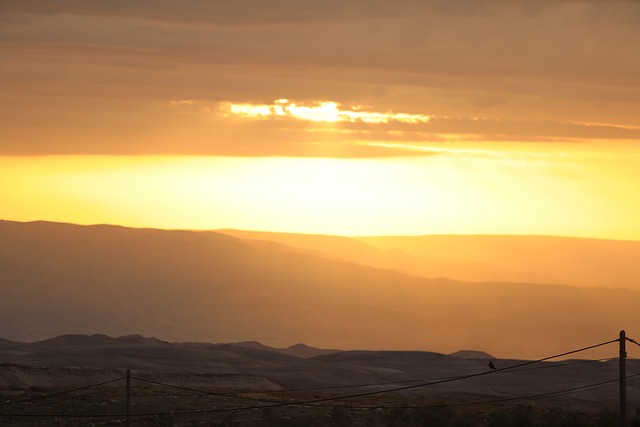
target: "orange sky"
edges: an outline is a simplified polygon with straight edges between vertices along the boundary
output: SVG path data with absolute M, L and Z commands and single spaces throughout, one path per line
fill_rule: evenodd
M 236 228 L 338 234 L 429 234 L 434 233 L 551 234 L 640 240 L 640 47 L 640 3 L 628 1 L 414 1 L 249 1 L 120 2 L 5 0 L 0 8 L 0 130 L 0 218 L 14 220 L 47 220 L 172 228 Z

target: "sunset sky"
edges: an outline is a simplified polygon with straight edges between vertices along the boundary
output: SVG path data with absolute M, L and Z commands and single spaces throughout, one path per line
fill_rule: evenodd
M 84 224 L 105 223 L 139 227 L 206 229 L 228 228 L 351 235 L 418 234 L 542 234 L 640 240 L 640 1 L 373 0 L 169 0 L 105 1 L 77 0 L 1 0 L 0 13 L 0 220 L 49 220 Z

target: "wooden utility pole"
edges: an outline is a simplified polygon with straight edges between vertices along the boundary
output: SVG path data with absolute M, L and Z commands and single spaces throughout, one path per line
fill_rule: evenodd
M 131 376 L 130 369 L 126 369 L 126 402 L 125 419 L 126 427 L 130 427 L 130 395 L 131 397 L 130 390 Z
M 620 418 L 620 427 L 626 427 L 626 417 L 627 413 L 626 402 L 626 355 L 626 335 L 625 330 L 621 330 L 619 340 L 619 380 Z

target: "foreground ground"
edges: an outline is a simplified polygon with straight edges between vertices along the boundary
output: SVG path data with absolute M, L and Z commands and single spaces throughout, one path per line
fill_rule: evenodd
M 81 426 L 124 425 L 128 408 L 131 425 L 148 426 L 279 426 L 419 426 L 609 426 L 618 425 L 618 360 L 585 358 L 544 362 L 498 359 L 480 352 L 463 352 L 452 355 L 414 351 L 352 351 L 322 350 L 300 345 L 285 349 L 274 349 L 254 342 L 231 344 L 173 343 L 137 336 L 114 338 L 103 335 L 69 335 L 34 343 L 0 342 L 0 424 L 4 426 L 51 425 Z M 630 423 L 634 422 L 636 403 L 640 401 L 640 363 L 636 360 L 627 360 Z M 490 361 L 497 369 L 487 367 Z

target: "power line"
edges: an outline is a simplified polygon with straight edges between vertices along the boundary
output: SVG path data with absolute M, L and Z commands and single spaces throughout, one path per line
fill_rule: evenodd
M 455 378 L 457 377 L 436 377 L 429 379 L 424 379 L 404 380 L 375 383 L 368 383 L 345 385 L 324 386 L 318 387 L 289 389 L 271 390 L 259 391 L 263 394 L 269 394 L 293 392 L 310 391 L 318 391 L 335 389 L 356 388 L 391 385 L 396 384 L 401 384 L 421 382 L 445 379 Z
M 535 400 L 547 397 L 574 393 L 579 391 L 601 387 L 618 382 L 618 379 L 613 379 L 592 384 L 566 389 L 532 395 L 486 401 L 472 402 L 453 404 L 445 404 L 425 406 L 349 406 L 348 409 L 425 409 L 447 407 L 458 407 L 487 405 L 514 402 L 526 400 Z M 282 402 L 281 404 L 265 406 L 249 406 L 233 408 L 225 408 L 209 410 L 191 411 L 180 411 L 160 413 L 149 413 L 133 414 L 132 417 L 144 417 L 174 415 L 197 414 L 201 414 L 219 412 L 227 412 L 244 410 L 261 409 L 276 407 L 301 405 L 304 406 L 301 402 Z M 344 406 L 332 405 L 310 405 L 314 407 L 325 408 L 345 408 Z M 640 376 L 640 373 L 625 377 L 629 379 Z
M 276 393 L 310 391 L 318 391 L 330 389 L 351 388 L 355 388 L 386 385 L 408 383 L 423 382 L 427 380 L 423 379 L 417 379 L 415 380 L 410 380 L 376 383 L 372 383 L 352 385 L 344 385 L 308 388 L 272 390 L 256 391 L 247 391 L 251 393 L 269 394 Z M 282 400 L 275 400 L 263 399 L 240 396 L 237 394 L 227 394 L 207 391 L 205 390 L 186 387 L 173 385 L 150 380 L 143 379 L 131 376 L 134 379 L 148 383 L 181 390 L 189 391 L 200 394 L 239 399 L 261 402 L 274 403 L 282 403 Z M 430 379 L 430 380 L 450 379 L 454 379 L 458 377 L 440 377 Z
M 348 409 L 427 409 L 447 407 L 458 407 L 473 406 L 490 405 L 502 403 L 507 403 L 521 401 L 542 399 L 548 397 L 574 393 L 583 390 L 599 388 L 618 382 L 620 379 L 613 379 L 582 386 L 531 395 L 509 398 L 484 401 L 449 404 L 410 406 L 349 406 Z M 331 408 L 345 408 L 345 406 L 333 405 L 313 405 L 314 407 Z M 625 379 L 631 379 L 636 378 L 636 380 L 640 379 L 640 373 L 628 376 Z
M 510 372 L 521 372 L 535 370 L 549 369 L 575 365 L 581 364 L 592 363 L 596 363 L 607 362 L 613 360 L 617 360 L 617 357 L 613 357 L 611 358 L 595 359 L 572 361 L 574 362 L 565 362 L 567 363 L 556 362 L 553 364 L 543 366 L 526 368 L 524 369 L 516 369 Z
M 640 346 L 640 343 L 639 343 L 635 340 L 631 338 L 627 337 L 626 336 L 626 340 L 630 342 L 639 346 Z
M 619 341 L 616 339 L 571 351 L 566 352 L 531 361 L 529 361 L 503 368 L 497 369 L 493 371 L 486 371 L 479 373 L 470 374 L 418 384 L 390 389 L 366 392 L 344 396 L 315 399 L 316 402 L 347 399 L 394 392 L 429 386 L 439 384 L 486 375 L 509 370 L 560 357 L 592 349 L 613 343 Z M 311 403 L 311 401 L 307 401 L 306 403 Z
M 7 402 L 0 404 L 0 406 L 6 406 L 23 403 L 26 403 L 49 398 L 51 397 L 55 397 L 71 393 L 85 390 L 120 381 L 127 377 L 121 377 L 116 379 L 90 385 L 68 390 L 63 391 L 34 397 L 27 399 L 16 401 L 11 402 Z
M 232 408 L 219 408 L 206 410 L 181 411 L 169 413 L 157 413 L 135 414 L 135 416 L 140 416 L 144 417 L 151 416 L 193 414 L 199 414 L 248 410 L 289 406 L 308 406 L 306 405 L 321 406 L 314 404 L 324 402 L 342 400 L 388 393 L 418 388 L 486 375 L 496 372 L 509 370 L 572 354 L 596 348 L 619 341 L 615 339 L 594 345 L 550 356 L 532 361 L 525 362 L 493 371 L 489 371 L 444 379 L 413 385 L 383 390 L 379 390 L 348 395 L 319 398 L 298 401 L 273 403 L 269 405 L 253 406 L 247 406 Z
M 589 350 L 613 343 L 619 341 L 617 339 L 612 340 L 570 351 L 523 363 L 490 371 L 462 376 L 435 378 L 427 381 L 441 381 L 446 382 L 461 379 L 466 379 L 471 377 L 484 375 L 490 373 L 497 373 L 522 367 L 556 358 Z M 395 382 L 371 384 L 364 384 L 352 386 L 350 385 L 332 386 L 304 389 L 277 390 L 262 392 L 265 393 L 273 393 L 291 391 L 312 391 L 325 389 L 358 387 L 384 385 L 407 383 L 420 381 L 424 380 L 407 380 Z M 567 364 L 574 364 L 586 362 L 605 361 L 611 360 L 617 358 L 609 358 L 596 360 L 572 362 Z M 438 383 L 429 383 L 427 384 L 420 384 L 408 387 L 407 388 L 412 388 L 436 384 Z M 530 369 L 541 369 L 554 367 L 556 366 L 547 366 L 549 367 L 529 368 Z M 389 391 L 401 390 L 405 388 L 397 388 Z M 525 371 L 524 369 L 514 371 L 516 372 Z
M 346 395 L 286 402 L 279 402 L 265 401 L 271 404 L 265 405 L 244 406 L 231 408 L 220 408 L 204 410 L 179 411 L 159 413 L 145 413 L 131 414 L 132 417 L 150 417 L 155 416 L 201 414 L 271 408 L 289 406 L 312 406 L 321 407 L 325 405 L 315 405 L 318 403 L 356 398 L 407 390 L 482 376 L 496 372 L 513 371 L 514 369 L 596 348 L 620 341 L 615 339 L 597 344 L 531 361 L 525 362 L 495 370 L 436 380 L 423 383 L 389 389 L 372 391 Z M 72 414 L 0 414 L 4 417 L 58 417 L 91 418 L 122 417 L 125 415 L 95 414 L 90 415 Z M 587 387 L 593 387 L 619 380 L 611 380 L 602 383 L 538 395 L 529 398 L 550 396 L 555 394 L 569 392 Z M 41 397 L 49 397 L 86 389 L 122 380 L 127 377 L 123 377 L 102 383 Z M 179 388 L 183 387 L 137 378 L 138 380 L 164 386 Z M 227 397 L 242 398 L 237 396 L 231 396 L 218 393 L 211 394 Z M 506 399 L 505 401 L 516 399 L 520 400 L 528 398 L 526 397 Z M 247 399 L 262 402 L 266 400 L 247 398 Z M 201 392 L 201 390 L 192 389 L 189 391 Z M 481 403 L 473 403 L 476 405 Z M 630 377 L 634 377 L 639 374 Z
M 293 405 L 321 407 L 333 407 L 329 405 L 316 405 L 313 403 L 334 400 L 339 400 L 376 394 L 379 394 L 429 385 L 464 379 L 475 376 L 485 375 L 492 372 L 484 372 L 482 373 L 463 376 L 435 378 L 433 383 L 376 391 L 365 393 L 344 396 L 321 398 L 297 402 L 285 402 L 253 398 L 245 398 L 245 399 L 254 401 L 271 403 L 274 405 L 221 409 L 219 411 L 265 408 L 277 406 L 285 406 Z M 289 389 L 260 392 L 260 393 L 279 392 L 310 391 L 317 391 L 325 389 L 385 385 L 421 381 L 419 380 L 409 380 L 397 382 L 364 384 L 348 386 L 333 386 L 317 388 L 303 389 Z M 580 361 L 565 363 L 561 365 L 553 365 L 535 368 L 521 369 L 514 369 L 514 368 L 536 362 L 538 361 L 531 361 L 509 367 L 503 368 L 499 372 L 519 372 L 528 370 L 558 367 L 583 363 L 606 361 L 613 359 L 611 357 L 606 359 Z M 224 394 L 205 392 L 200 390 L 166 384 L 148 380 L 141 380 L 151 383 L 180 389 L 219 396 L 243 398 L 236 395 L 229 396 Z M 593 346 L 571 352 L 571 353 L 593 348 Z M 609 344 L 617 340 L 599 344 L 598 346 Z M 555 356 L 551 356 L 540 360 L 547 360 Z M 560 357 L 568 353 L 564 353 L 554 357 Z
M 443 380 L 453 380 L 459 378 L 455 376 L 453 377 L 439 377 L 428 379 L 423 379 L 407 380 L 388 382 L 342 385 L 308 388 L 273 390 L 257 391 L 257 393 L 265 394 L 286 393 L 306 391 L 318 391 L 335 389 L 356 388 L 412 383 L 428 381 Z M 280 401 L 276 401 L 269 399 L 264 399 L 241 396 L 236 393 L 232 394 L 213 392 L 205 390 L 169 384 L 133 376 L 130 378 L 140 381 L 155 385 L 207 395 L 235 399 L 259 402 L 274 403 L 283 403 Z M 546 369 L 578 364 L 599 362 L 611 360 L 611 358 L 606 359 L 590 360 L 584 360 L 531 368 L 521 369 L 516 369 L 507 372 L 520 372 L 538 369 Z
M 72 401 L 81 398 L 94 397 L 99 396 L 105 391 L 97 388 L 85 391 L 81 394 L 79 393 L 65 396 L 61 396 L 60 399 L 66 399 L 67 402 L 71 400 Z M 33 408 L 46 407 L 52 408 L 52 406 L 61 404 L 61 402 L 42 399 L 44 400 L 37 401 L 33 403 L 29 403 L 28 407 L 30 411 L 33 411 Z M 114 387 L 114 392 L 120 388 L 116 387 L 118 386 Z M 2 416 L 2 412 L 0 412 L 0 417 Z
M 433 405 L 397 406 L 350 406 L 351 409 L 427 409 L 447 407 L 455 407 L 478 406 L 512 402 L 541 399 L 547 397 L 573 393 L 579 391 L 602 387 L 610 384 L 617 383 L 620 379 L 613 379 L 592 384 L 560 390 L 532 395 L 514 397 L 501 399 L 472 402 Z M 626 377 L 627 379 L 639 376 L 640 374 L 637 374 Z M 333 407 L 327 405 L 326 407 Z
M 181 386 L 173 385 L 152 380 L 144 379 L 138 377 L 132 376 L 131 378 L 139 381 L 156 385 L 177 389 L 182 390 L 189 391 L 201 394 L 227 398 L 245 400 L 262 402 L 263 400 L 254 398 L 238 396 L 234 394 L 228 394 L 213 392 L 192 388 Z M 268 400 L 265 401 L 269 402 Z
M 550 392 L 532 395 L 488 401 L 478 402 L 473 402 L 456 404 L 442 405 L 447 407 L 468 406 L 474 406 L 486 404 L 493 404 L 527 400 L 535 400 L 557 395 L 568 394 L 587 389 L 595 388 L 610 384 L 617 383 L 620 379 L 614 379 L 588 385 Z M 625 377 L 628 379 L 640 376 L 640 373 Z
M 447 377 L 437 377 L 425 379 L 403 380 L 386 382 L 353 384 L 303 388 L 272 390 L 259 391 L 262 394 L 271 394 L 306 391 L 319 391 L 336 389 L 357 388 L 391 385 L 396 384 L 403 384 L 459 378 L 456 376 L 449 376 Z M 510 370 L 506 372 L 523 372 L 533 370 L 557 368 L 578 364 L 602 362 L 606 362 L 612 360 L 617 360 L 617 356 L 616 358 L 608 358 L 588 360 L 581 360 L 572 362 L 560 363 L 555 363 L 551 365 Z M 500 371 L 497 370 L 493 372 L 500 372 L 504 373 L 504 370 Z
M 498 372 L 511 369 L 525 366 L 541 362 L 548 360 L 565 356 L 577 353 L 596 348 L 616 342 L 620 341 L 617 338 L 612 340 L 574 350 L 563 353 L 550 356 L 536 360 L 530 361 L 504 368 L 500 368 L 493 371 L 494 372 Z

